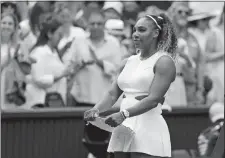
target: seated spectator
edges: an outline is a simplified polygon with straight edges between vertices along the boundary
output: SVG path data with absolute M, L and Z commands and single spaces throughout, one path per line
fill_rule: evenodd
M 69 65 L 64 65 L 60 59 L 58 54 L 56 50 L 59 42 L 62 37 L 63 37 L 62 26 L 58 19 L 55 15 L 48 13 L 43 16 L 43 20 L 41 24 L 40 35 L 38 38 L 37 42 L 33 48 L 30 54 L 30 58 L 36 62 L 32 64 L 31 72 L 30 75 L 26 75 L 27 83 L 25 95 L 26 97 L 26 102 L 23 106 L 23 108 L 44 107 L 46 106 L 51 107 L 60 107 L 66 105 L 66 77 L 72 73 L 73 73 L 73 66 L 68 64 Z
M 212 123 L 212 125 L 206 129 L 201 132 L 198 138 L 198 143 L 197 141 L 198 147 L 198 152 L 199 156 L 211 156 L 217 140 L 220 134 L 221 127 L 224 125 L 224 104 L 222 103 L 216 102 L 218 103 L 215 103 L 211 106 L 209 111 L 210 119 Z

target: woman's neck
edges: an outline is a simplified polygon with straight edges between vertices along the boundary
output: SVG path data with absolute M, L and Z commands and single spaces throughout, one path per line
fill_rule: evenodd
M 141 52 L 140 57 L 144 59 L 145 58 L 146 58 L 150 57 L 158 51 L 157 48 L 157 42 L 155 39 L 155 41 L 151 43 L 147 49 L 142 49 Z

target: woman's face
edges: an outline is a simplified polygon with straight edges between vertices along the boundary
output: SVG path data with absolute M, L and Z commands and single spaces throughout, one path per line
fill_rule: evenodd
M 59 21 L 63 24 L 73 23 L 72 22 L 72 18 L 70 10 L 68 8 L 64 8 L 59 14 Z
M 55 32 L 51 33 L 49 33 L 49 40 L 52 46 L 52 47 L 57 48 L 60 41 L 63 37 L 63 29 L 61 25 Z
M 173 19 L 175 23 L 179 26 L 184 27 L 187 25 L 188 21 L 188 19 L 187 19 L 190 14 L 190 9 L 188 7 L 184 6 L 179 6 L 173 11 L 176 11 L 172 14 L 174 14 L 174 19 Z
M 136 49 L 146 50 L 150 47 L 152 42 L 157 39 L 158 34 L 159 32 L 155 25 L 153 21 L 149 19 L 149 20 L 145 18 L 142 18 L 138 20 L 134 27 L 132 38 Z
M 15 22 L 12 16 L 8 15 L 8 16 L 3 17 L 1 21 L 1 35 L 4 37 L 10 37 L 15 31 Z

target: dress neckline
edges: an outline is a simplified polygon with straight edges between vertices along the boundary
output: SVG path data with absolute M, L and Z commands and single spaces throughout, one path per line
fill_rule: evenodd
M 158 54 L 158 50 L 157 52 L 150 56 L 143 59 L 141 59 L 141 53 L 138 54 L 138 60 L 142 62 L 147 60 L 153 57 L 157 54 Z

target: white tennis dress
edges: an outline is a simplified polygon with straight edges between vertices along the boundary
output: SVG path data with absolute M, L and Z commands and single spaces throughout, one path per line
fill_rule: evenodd
M 111 139 L 108 148 L 108 152 L 136 152 L 143 153 L 154 156 L 167 157 L 171 157 L 171 147 L 170 136 L 167 124 L 161 114 L 162 114 L 161 104 L 151 110 L 143 114 L 134 117 L 128 118 L 121 124 L 131 128 L 134 132 L 134 135 L 127 139 L 127 134 L 123 134 L 126 132 L 121 132 L 121 130 L 117 130 L 122 126 L 118 126 L 112 133 Z M 149 58 L 145 60 L 140 60 L 140 55 L 135 55 L 130 57 L 127 62 L 123 70 L 118 78 L 118 85 L 122 91 L 123 90 L 126 97 L 121 102 L 120 110 L 126 109 L 138 103 L 140 101 L 135 99 L 136 96 L 144 95 L 148 95 L 150 86 L 153 80 L 154 74 L 153 70 L 154 66 L 158 59 L 164 55 L 167 55 L 167 53 L 161 52 L 157 52 Z

